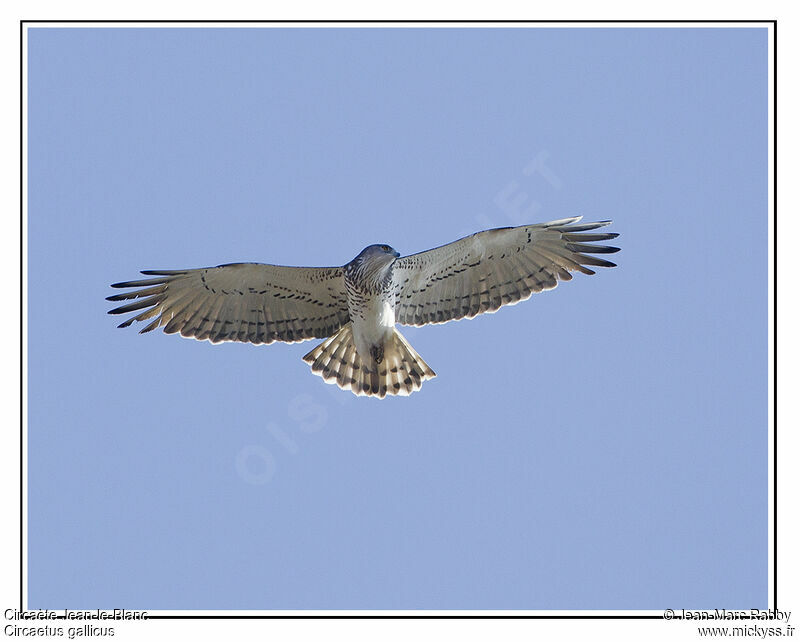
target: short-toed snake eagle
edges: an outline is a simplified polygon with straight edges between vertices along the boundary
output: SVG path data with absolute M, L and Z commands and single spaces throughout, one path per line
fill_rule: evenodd
M 113 288 L 138 288 L 107 298 L 111 301 L 135 300 L 112 310 L 109 314 L 138 313 L 118 327 L 126 327 L 134 321 L 153 320 L 140 332 L 148 332 L 163 325 L 165 332 L 213 342 L 234 341 L 264 344 L 320 338 L 327 339 L 303 357 L 324 380 L 356 394 L 373 396 L 408 395 L 436 375 L 396 329 L 395 324 L 418 326 L 472 317 L 530 298 L 531 294 L 555 288 L 559 280 L 570 281 L 572 271 L 595 274 L 588 266 L 612 267 L 616 264 L 590 255 L 617 252 L 619 248 L 591 243 L 615 238 L 619 234 L 590 232 L 610 224 L 610 220 L 579 225 L 580 216 L 543 223 L 482 231 L 446 245 L 404 257 L 388 245 L 370 245 L 344 267 L 309 268 L 250 263 L 236 263 L 198 269 L 141 271 L 152 278 L 113 284 Z

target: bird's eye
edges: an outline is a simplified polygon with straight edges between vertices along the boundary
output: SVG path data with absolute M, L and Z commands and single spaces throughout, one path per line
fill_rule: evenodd
M 386 245 L 381 246 L 381 248 L 383 251 L 387 252 L 389 251 L 389 247 Z

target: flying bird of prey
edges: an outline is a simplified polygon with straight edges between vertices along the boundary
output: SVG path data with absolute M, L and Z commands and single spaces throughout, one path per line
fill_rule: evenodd
M 141 271 L 152 278 L 113 284 L 113 288 L 141 288 L 108 297 L 108 301 L 136 300 L 108 312 L 113 315 L 143 310 L 118 326 L 127 327 L 134 321 L 153 320 L 139 332 L 146 333 L 163 325 L 165 333 L 214 342 L 231 341 L 267 344 L 277 341 L 296 342 L 317 338 L 327 339 L 303 357 L 324 380 L 356 394 L 373 396 L 406 395 L 419 389 L 424 381 L 437 376 L 396 328 L 396 324 L 416 326 L 474 317 L 529 298 L 531 294 L 555 288 L 559 280 L 572 280 L 571 270 L 594 275 L 588 266 L 615 267 L 613 263 L 590 254 L 614 253 L 620 248 L 591 243 L 616 238 L 616 233 L 587 233 L 612 223 L 608 221 L 580 224 L 580 216 L 538 224 L 486 230 L 434 249 L 403 257 L 389 245 L 370 245 L 345 266 L 320 268 L 290 267 L 253 263 L 236 263 L 198 269 Z

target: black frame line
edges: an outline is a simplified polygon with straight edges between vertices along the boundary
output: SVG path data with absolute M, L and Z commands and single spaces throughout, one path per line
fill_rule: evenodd
M 24 456 L 23 449 L 24 427 L 23 359 L 24 353 L 24 320 L 23 316 L 24 286 L 23 278 L 24 260 L 24 184 L 23 176 L 24 168 L 23 152 L 24 136 L 24 79 L 23 75 L 24 35 L 24 21 L 20 21 L 20 127 L 20 183 L 19 187 L 20 205 L 20 322 L 20 422 L 19 445 L 19 518 L 20 522 L 19 543 L 19 584 L 20 610 L 23 610 L 23 582 L 24 560 L 23 554 L 24 534 L 24 500 L 23 493 L 24 483 Z
M 220 20 L 133 19 L 117 20 L 92 19 L 88 20 L 67 19 L 63 20 L 21 19 L 20 24 L 20 431 L 19 550 L 19 610 L 24 612 L 24 530 L 23 525 L 24 509 L 23 484 L 25 471 L 23 447 L 24 429 L 23 359 L 25 338 L 23 310 L 24 292 L 23 272 L 24 264 L 24 120 L 24 39 L 25 25 L 38 24 L 246 24 L 260 25 L 283 24 L 417 24 L 520 24 L 527 25 L 550 24 L 757 24 L 772 25 L 773 39 L 772 55 L 773 67 L 773 249 L 773 418 L 773 608 L 778 611 L 778 526 L 777 389 L 777 329 L 778 292 L 777 285 L 777 208 L 777 164 L 778 160 L 777 113 L 778 78 L 777 20 L 711 19 L 692 20 L 686 19 L 640 20 L 631 19 L 559 20 L 521 20 L 507 19 L 489 20 L 467 19 L 456 20 L 392 19 L 384 20 L 362 19 L 351 20 L 337 19 L 315 20 L 311 19 L 245 20 L 226 19 Z M 538 619 L 561 620 L 663 620 L 661 615 L 417 615 L 299 615 L 148 615 L 149 620 L 204 620 L 341 619 L 513 619 L 534 620 Z
M 474 19 L 457 19 L 453 20 L 439 19 L 387 19 L 383 20 L 369 19 L 323 19 L 319 20 L 309 19 L 242 20 L 230 19 L 213 20 L 209 19 L 190 19 L 186 20 L 170 19 L 161 20 L 153 19 L 138 20 L 134 19 L 115 20 L 95 19 L 82 20 L 76 19 L 52 20 L 35 19 L 33 20 L 21 20 L 21 23 L 49 23 L 53 24 L 86 23 L 123 24 L 127 23 L 186 24 L 206 23 L 221 24 L 283 24 L 287 23 L 300 24 L 306 23 L 317 24 L 329 23 L 376 24 L 467 24 L 471 23 L 492 24 L 506 24 L 510 23 L 529 24 L 560 24 L 617 23 L 622 24 L 637 23 L 641 24 L 654 23 L 674 23 L 691 24 L 712 23 L 716 24 L 733 23 L 776 23 L 776 20 L 753 19 L 728 19 L 724 20 L 702 19 L 695 20 L 681 19 L 647 20 L 625 19 L 603 19 L 585 20 L 569 19 L 561 20 L 553 19 L 531 20 L 503 19 L 486 20 Z

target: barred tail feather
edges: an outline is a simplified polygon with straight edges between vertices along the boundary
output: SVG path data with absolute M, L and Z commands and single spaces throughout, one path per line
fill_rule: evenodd
M 336 333 L 303 357 L 304 361 L 311 365 L 312 372 L 321 376 L 326 382 L 334 384 L 345 390 L 351 390 L 354 394 L 372 396 L 383 398 L 387 395 L 408 395 L 420 388 L 423 382 L 436 376 L 434 372 L 396 329 L 391 338 L 384 344 L 384 355 L 381 363 L 370 366 L 357 352 L 353 338 L 351 323 L 347 323 Z

